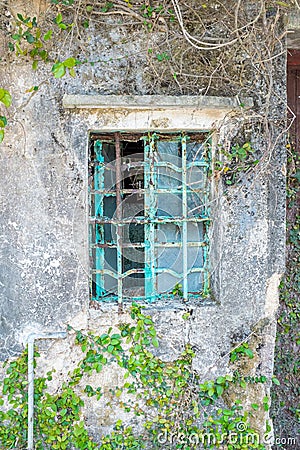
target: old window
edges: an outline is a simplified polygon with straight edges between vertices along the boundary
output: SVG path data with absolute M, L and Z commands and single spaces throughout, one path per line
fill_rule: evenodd
M 208 164 L 208 144 L 209 138 L 207 133 L 169 134 L 92 133 L 90 139 L 90 182 L 89 186 L 90 214 L 90 230 L 91 296 L 93 300 L 108 301 L 144 300 L 149 302 L 172 297 L 176 293 L 185 300 L 192 297 L 197 297 L 208 290 L 208 246 L 207 227 L 209 222 L 207 201 L 208 195 L 207 176 Z

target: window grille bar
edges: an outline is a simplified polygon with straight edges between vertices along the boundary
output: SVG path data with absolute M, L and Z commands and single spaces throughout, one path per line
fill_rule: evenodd
M 116 218 L 119 223 L 122 219 L 122 200 L 120 191 L 121 191 L 122 176 L 121 169 L 121 158 L 120 137 L 119 133 L 115 133 L 115 140 L 116 162 Z M 122 303 L 123 292 L 122 291 L 123 282 L 122 271 L 122 228 L 118 223 L 117 228 L 117 265 L 118 279 L 117 277 L 118 285 L 118 304 Z
M 207 230 L 206 229 L 207 227 L 204 223 L 205 229 L 205 240 L 206 244 L 203 249 L 204 267 L 203 265 L 204 270 L 203 275 L 203 293 L 204 295 L 208 295 L 210 286 L 209 269 L 208 265 L 209 263 L 208 252 L 208 248 L 209 242 Z
M 163 188 L 155 189 L 153 190 L 155 194 L 166 194 L 164 193 L 180 194 L 181 192 L 182 186 L 178 186 L 178 188 L 169 188 L 171 189 Z M 114 190 L 107 190 L 103 189 L 105 190 L 92 190 L 89 192 L 93 195 L 94 194 L 99 194 L 109 196 L 116 196 L 116 191 Z M 120 189 L 120 194 L 136 194 L 134 193 L 143 194 L 145 193 L 145 189 Z M 187 194 L 190 193 L 201 193 L 205 194 L 205 191 L 202 189 L 192 189 L 192 190 L 187 187 Z M 199 182 L 198 181 L 193 183 L 195 184 Z M 189 186 L 193 185 L 191 183 Z
M 173 248 L 182 247 L 182 242 L 154 242 L 154 247 Z M 115 242 L 108 242 L 104 243 L 101 243 L 91 244 L 91 247 L 94 248 L 98 247 L 101 248 L 116 248 L 117 246 Z M 143 243 L 126 243 L 122 242 L 122 248 L 145 248 L 145 244 Z M 200 241 L 198 242 L 187 242 L 187 246 L 190 247 L 203 247 L 207 245 L 205 241 Z
M 96 159 L 98 163 L 95 168 L 95 174 L 94 181 L 95 189 L 98 190 L 104 189 L 104 159 L 102 153 L 102 144 L 98 139 L 94 145 L 94 150 Z M 95 284 L 96 296 L 97 298 L 103 295 L 104 291 L 104 275 L 100 271 L 104 266 L 104 248 L 96 248 L 95 251 L 96 256 L 95 259 L 95 265 L 97 272 L 96 271 Z M 95 209 L 94 211 L 95 217 L 103 217 L 103 196 L 99 195 L 95 195 Z M 103 226 L 95 224 L 95 237 L 96 243 L 104 244 L 104 237 Z
M 206 244 L 203 249 L 203 262 L 204 260 L 203 269 L 204 269 L 203 276 L 203 291 L 202 291 L 205 296 L 209 295 L 210 288 L 209 257 L 209 240 L 208 229 L 211 223 L 211 218 L 203 222 L 204 231 L 203 229 L 204 235 L 203 237 Z M 209 217 L 211 213 L 209 205 L 209 188 L 207 185 L 208 182 L 207 177 L 207 171 L 206 174 L 205 180 L 206 186 L 205 185 L 204 203 L 204 213 L 206 217 Z M 208 167 L 212 166 L 211 165 L 211 154 L 208 146 L 206 155 Z M 208 144 L 209 147 L 211 144 L 211 140 Z
M 139 224 L 149 224 L 150 222 L 148 217 L 144 218 L 140 217 L 140 218 L 136 216 L 135 218 L 131 219 L 124 218 L 120 224 L 117 220 L 104 217 L 102 219 L 92 218 L 90 220 L 91 223 L 98 223 L 103 224 L 107 223 L 123 226 L 134 223 Z M 183 217 L 179 217 L 159 216 L 161 217 L 156 217 L 152 219 L 154 224 L 162 224 L 172 223 L 180 225 L 183 221 Z M 184 219 L 187 222 L 196 223 L 203 222 L 207 222 L 211 220 L 210 218 L 206 217 L 202 217 L 193 216 L 193 217 Z
M 165 161 L 161 161 L 159 162 L 155 162 L 155 167 L 168 167 L 177 172 L 182 172 L 182 167 L 178 167 L 174 164 L 170 162 Z M 203 161 L 194 161 L 192 162 L 187 164 L 187 169 L 194 167 L 202 167 L 206 168 L 210 165 L 207 162 Z
M 162 267 L 158 268 L 155 268 L 155 274 L 166 273 L 168 273 L 175 277 L 180 278 L 182 277 L 182 274 L 175 271 L 166 267 L 162 268 Z M 97 274 L 97 273 L 102 274 L 106 274 L 116 279 L 118 278 L 118 274 L 113 271 L 109 269 L 102 269 L 96 270 L 92 270 L 92 273 Z M 134 273 L 144 273 L 145 269 L 141 268 L 136 268 L 138 269 L 131 269 L 122 274 L 121 277 L 123 279 L 130 275 Z M 201 267 L 197 267 L 199 268 L 191 268 L 188 273 L 201 273 L 205 272 L 205 268 Z
M 156 211 L 156 199 L 154 194 L 155 182 L 154 157 L 155 147 L 155 140 L 156 136 L 153 134 L 150 138 L 148 143 L 144 140 L 145 145 L 144 152 L 145 165 L 144 182 L 145 188 L 144 209 L 144 213 L 146 222 L 145 227 L 145 296 L 148 301 L 152 302 L 155 298 L 155 287 L 156 283 L 155 268 L 155 254 L 154 250 L 155 232 L 155 227 L 154 222 Z
M 182 214 L 183 218 L 182 229 L 182 246 L 183 268 L 183 300 L 186 301 L 188 300 L 188 283 L 187 274 L 188 270 L 187 247 L 187 220 L 186 222 L 187 216 L 187 167 L 186 156 L 187 152 L 186 145 L 186 136 L 183 136 L 181 140 L 182 152 Z

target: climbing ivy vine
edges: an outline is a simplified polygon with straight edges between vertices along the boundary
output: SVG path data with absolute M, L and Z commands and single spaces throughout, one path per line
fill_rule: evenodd
M 131 323 L 120 323 L 117 331 L 110 328 L 101 336 L 90 332 L 86 334 L 69 328 L 82 352 L 82 357 L 75 368 L 69 373 L 68 377 L 54 393 L 49 392 L 48 385 L 54 375 L 54 370 L 35 378 L 35 449 L 101 449 L 105 450 L 118 449 L 167 448 L 190 449 L 197 448 L 200 443 L 207 449 L 217 448 L 240 449 L 264 449 L 264 445 L 260 443 L 257 433 L 250 426 L 252 416 L 258 408 L 268 409 L 268 398 L 264 399 L 262 405 L 253 404 L 250 411 L 246 411 L 238 398 L 231 404 L 224 402 L 224 393 L 236 385 L 245 389 L 248 383 L 265 383 L 266 377 L 248 378 L 236 372 L 203 382 L 192 366 L 194 353 L 189 344 L 175 361 L 165 361 L 158 357 L 155 350 L 159 344 L 154 324 L 150 316 L 144 313 L 141 306 L 133 304 L 130 311 Z M 26 449 L 27 428 L 27 350 L 21 356 L 7 365 L 0 400 L 0 448 L 11 449 Z M 106 396 L 101 387 L 96 385 L 94 376 L 109 366 L 122 372 L 122 383 L 111 390 L 113 408 L 127 414 L 128 420 L 116 419 L 111 433 L 101 436 L 99 443 L 90 434 L 84 419 L 83 408 L 89 397 L 101 402 Z M 251 357 L 250 350 L 245 344 L 233 351 L 234 358 Z M 35 361 L 40 356 L 36 350 Z
M 299 433 L 300 419 L 299 394 L 300 396 L 299 377 L 300 360 L 299 356 L 300 336 L 299 324 L 300 320 L 299 298 L 300 294 L 300 217 L 299 213 L 300 197 L 299 183 L 300 179 L 300 156 L 294 143 L 287 143 L 288 154 L 287 189 L 287 262 L 286 274 L 280 286 L 280 305 L 277 316 L 278 330 L 275 351 L 275 360 L 274 371 L 280 382 L 274 383 L 272 391 L 272 404 L 271 415 L 279 435 L 295 439 L 295 445 Z M 273 447 L 277 450 L 281 448 L 280 444 Z
M 11 96 L 9 92 L 7 90 L 0 88 L 0 101 L 4 106 L 8 108 L 11 104 Z M 4 129 L 7 124 L 7 120 L 6 116 L 1 116 L 0 114 L 0 143 L 3 141 L 4 137 Z

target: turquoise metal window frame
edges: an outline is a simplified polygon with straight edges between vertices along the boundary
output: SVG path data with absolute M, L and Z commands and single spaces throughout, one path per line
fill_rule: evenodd
M 116 301 L 120 304 L 125 301 L 140 301 L 153 302 L 159 299 L 170 298 L 174 297 L 172 290 L 168 292 L 158 292 L 157 285 L 158 274 L 167 273 L 176 279 L 177 291 L 182 291 L 181 296 L 184 302 L 191 298 L 200 298 L 208 295 L 210 282 L 209 277 L 209 263 L 208 252 L 209 248 L 208 229 L 210 221 L 208 201 L 209 197 L 209 186 L 207 178 L 210 162 L 210 138 L 208 132 L 193 134 L 202 138 L 204 157 L 197 161 L 187 162 L 187 143 L 194 138 L 184 133 L 168 133 L 167 137 L 171 141 L 177 140 L 181 150 L 181 167 L 176 167 L 168 161 L 156 161 L 157 143 L 162 137 L 158 132 L 139 137 L 144 142 L 144 187 L 143 191 L 144 199 L 144 216 L 134 218 L 135 223 L 144 225 L 144 242 L 131 245 L 135 248 L 144 248 L 144 268 L 132 269 L 124 273 L 122 259 L 122 250 L 125 246 L 122 237 L 123 230 L 133 219 L 123 218 L 121 211 L 122 198 L 121 163 L 121 143 L 126 140 L 126 133 L 117 132 L 104 135 L 94 133 L 91 138 L 89 201 L 90 209 L 90 250 L 91 272 L 91 296 L 92 300 L 109 302 Z M 188 198 L 193 191 L 188 184 L 187 171 L 196 166 L 200 169 L 204 179 L 204 187 L 201 191 L 201 199 L 203 203 L 201 214 L 195 214 L 190 217 L 188 211 Z M 156 247 L 182 247 L 182 272 L 178 273 L 168 267 L 156 267 Z M 182 199 L 181 217 L 165 217 L 157 214 L 157 197 L 163 192 L 169 194 L 180 194 Z M 115 165 L 114 169 L 116 176 L 114 188 L 109 190 L 105 184 L 105 170 L 110 163 L 105 162 L 102 150 L 104 142 L 109 142 L 115 146 Z M 159 168 L 167 166 L 181 175 L 181 189 L 159 189 L 157 181 Z M 181 231 L 181 239 L 172 244 L 156 242 L 156 228 L 158 224 L 169 224 L 177 224 Z M 123 279 L 135 273 L 143 273 L 144 279 L 144 296 L 136 295 L 128 297 L 123 292 Z M 203 240 L 198 242 L 188 242 L 188 227 L 189 223 L 203 223 Z M 188 268 L 188 252 L 191 247 L 201 248 L 203 252 L 203 264 Z M 191 273 L 202 273 L 202 282 L 201 289 L 197 292 L 189 292 L 188 277 Z M 112 218 L 104 217 L 104 202 L 107 197 L 116 197 L 116 215 Z M 108 248 L 116 249 L 116 266 L 115 270 L 105 268 L 105 250 Z M 116 238 L 106 243 L 104 227 L 108 224 L 116 228 Z M 110 276 L 116 280 L 117 288 L 114 293 L 105 289 L 105 276 Z M 182 283 L 179 290 L 178 283 Z

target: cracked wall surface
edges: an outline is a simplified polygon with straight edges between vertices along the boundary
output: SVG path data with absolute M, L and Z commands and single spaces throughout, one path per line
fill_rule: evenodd
M 88 134 L 90 130 L 114 129 L 125 124 L 130 127 L 126 110 L 104 111 L 96 108 L 66 109 L 63 104 L 63 95 L 118 95 L 123 93 L 125 70 L 120 62 L 100 68 L 81 68 L 76 79 L 49 80 L 44 68 L 34 74 L 29 63 L 18 61 L 12 66 L 0 61 L 2 85 L 9 88 L 14 98 L 5 140 L 0 149 L 0 352 L 2 360 L 20 354 L 30 332 L 65 330 L 68 323 L 79 329 L 99 331 L 122 320 L 115 305 L 101 305 L 96 309 L 89 309 L 88 211 L 87 198 Z M 221 179 L 212 179 L 211 207 L 212 225 L 210 232 L 211 248 L 210 259 L 214 297 L 203 303 L 199 302 L 149 305 L 146 310 L 153 316 L 161 343 L 159 351 L 164 358 L 172 359 L 180 353 L 186 343 L 190 343 L 196 353 L 194 365 L 204 379 L 215 377 L 227 370 L 230 349 L 240 341 L 258 334 L 260 341 L 256 351 L 259 362 L 252 373 L 272 376 L 273 352 L 275 333 L 275 317 L 278 300 L 278 285 L 284 269 L 285 225 L 285 180 L 284 171 L 285 157 L 283 141 L 279 139 L 266 171 L 247 176 L 240 184 L 230 187 L 224 185 Z M 42 358 L 49 368 L 55 366 L 63 379 L 70 365 L 72 351 L 70 340 L 45 346 Z M 195 125 L 214 128 L 219 119 L 218 138 L 222 143 L 234 125 L 229 117 L 207 116 L 196 108 Z M 140 59 L 135 59 L 129 73 L 132 78 L 132 94 L 143 96 L 145 92 L 143 81 L 143 64 Z M 103 47 L 112 55 L 117 54 L 118 46 L 111 44 L 116 38 L 112 33 L 93 38 L 89 45 L 100 52 Z M 163 114 L 150 119 L 149 126 L 169 129 L 172 118 Z M 258 130 L 252 130 L 250 140 L 256 148 L 264 148 L 268 145 Z M 47 81 L 30 100 L 25 92 L 29 88 L 44 81 L 46 75 Z M 127 52 L 138 50 L 141 37 L 137 34 L 133 42 L 127 44 Z M 98 422 L 91 419 L 95 428 L 97 423 L 105 427 L 111 425 L 112 419 L 100 417 Z M 188 111 L 181 113 L 186 123 L 191 122 Z M 182 314 L 189 311 L 189 320 L 183 320 Z

